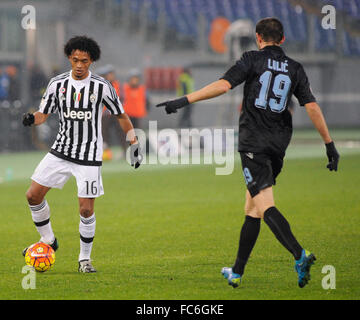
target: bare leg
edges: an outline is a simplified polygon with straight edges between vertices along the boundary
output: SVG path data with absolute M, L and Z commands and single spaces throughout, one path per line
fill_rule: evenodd
M 268 208 L 276 206 L 275 205 L 273 194 L 273 190 L 272 187 L 268 187 L 268 188 L 261 190 L 255 197 L 251 198 L 253 204 L 256 206 L 257 210 L 257 216 L 261 218 L 264 218 L 264 213 Z M 247 191 L 247 195 L 250 196 L 250 193 L 249 195 Z
M 246 215 L 255 218 L 262 218 L 262 217 L 258 212 L 258 210 L 253 199 L 252 198 L 248 190 L 246 192 L 246 196 L 245 209 L 244 207 L 245 213 Z
M 79 203 L 80 215 L 85 218 L 89 218 L 94 212 L 94 208 L 95 198 L 79 198 Z
M 42 203 L 47 193 L 51 188 L 43 186 L 34 181 L 32 181 L 30 186 L 26 193 L 26 197 L 29 204 L 30 205 L 32 206 L 37 205 Z

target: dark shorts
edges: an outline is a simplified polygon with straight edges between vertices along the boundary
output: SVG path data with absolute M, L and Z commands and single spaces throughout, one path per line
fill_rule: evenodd
M 240 152 L 240 154 L 245 182 L 250 193 L 252 197 L 256 196 L 260 191 L 266 188 L 276 184 L 276 178 L 281 171 L 283 164 L 283 158 L 278 156 L 265 154 L 256 153 Z

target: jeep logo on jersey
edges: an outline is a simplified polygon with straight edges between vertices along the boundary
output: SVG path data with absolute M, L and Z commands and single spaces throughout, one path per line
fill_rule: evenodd
M 67 108 L 66 112 L 64 112 L 64 118 L 72 120 L 79 120 L 88 121 L 92 119 L 92 112 L 90 111 L 86 111 L 75 109 Z

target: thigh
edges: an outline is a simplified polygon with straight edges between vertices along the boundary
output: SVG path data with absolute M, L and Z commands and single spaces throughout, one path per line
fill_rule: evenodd
M 262 190 L 272 186 L 275 183 L 274 174 L 271 157 L 265 154 L 248 153 L 242 152 L 240 154 L 242 163 L 243 173 L 245 180 L 246 185 L 249 192 L 252 197 L 256 196 Z
M 86 166 L 75 164 L 73 164 L 72 174 L 73 174 L 76 180 L 78 191 L 78 198 L 95 198 L 99 197 L 104 194 L 104 192 L 101 174 L 101 166 Z
M 51 188 L 47 187 L 44 186 L 34 181 L 32 181 L 30 186 L 26 193 L 26 195 L 29 204 L 34 206 L 42 203 L 47 193 Z
M 41 161 L 35 170 L 31 178 L 33 181 L 42 186 L 50 188 L 55 188 L 62 189 L 65 183 L 67 182 L 71 175 L 71 163 L 68 161 L 59 158 L 49 153 L 41 160 Z
M 263 217 L 258 213 L 258 210 L 253 199 L 252 198 L 248 190 L 246 192 L 245 212 L 245 215 L 255 218 L 259 218 Z

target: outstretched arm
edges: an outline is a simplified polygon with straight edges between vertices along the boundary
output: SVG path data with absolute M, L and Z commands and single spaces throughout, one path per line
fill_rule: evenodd
M 331 171 L 337 171 L 338 165 L 339 160 L 340 156 L 337 151 L 334 143 L 330 136 L 327 125 L 322 112 L 319 106 L 316 102 L 312 102 L 304 105 L 309 116 L 315 127 L 318 131 L 324 142 L 326 147 L 326 151 L 328 158 L 329 162 L 327 168 Z
M 224 94 L 242 83 L 251 75 L 252 66 L 254 58 L 251 52 L 245 52 L 239 60 L 225 72 L 225 74 L 218 80 L 213 82 L 199 90 L 193 92 L 176 100 L 172 100 L 161 103 L 156 106 L 160 107 L 164 106 L 167 113 L 176 113 L 178 109 L 184 107 L 189 104 L 204 100 L 210 99 Z
M 226 93 L 231 89 L 231 85 L 230 84 L 227 80 L 222 79 L 214 82 L 202 88 L 187 95 L 186 96 L 189 102 L 190 103 L 194 103 L 199 101 L 204 100 L 210 99 L 221 95 Z
M 231 88 L 231 84 L 226 80 L 220 79 L 202 88 L 187 95 L 177 99 L 164 102 L 157 105 L 157 107 L 165 107 L 165 109 L 168 114 L 177 112 L 177 110 L 190 104 L 196 102 L 213 98 L 219 96 L 228 92 Z

